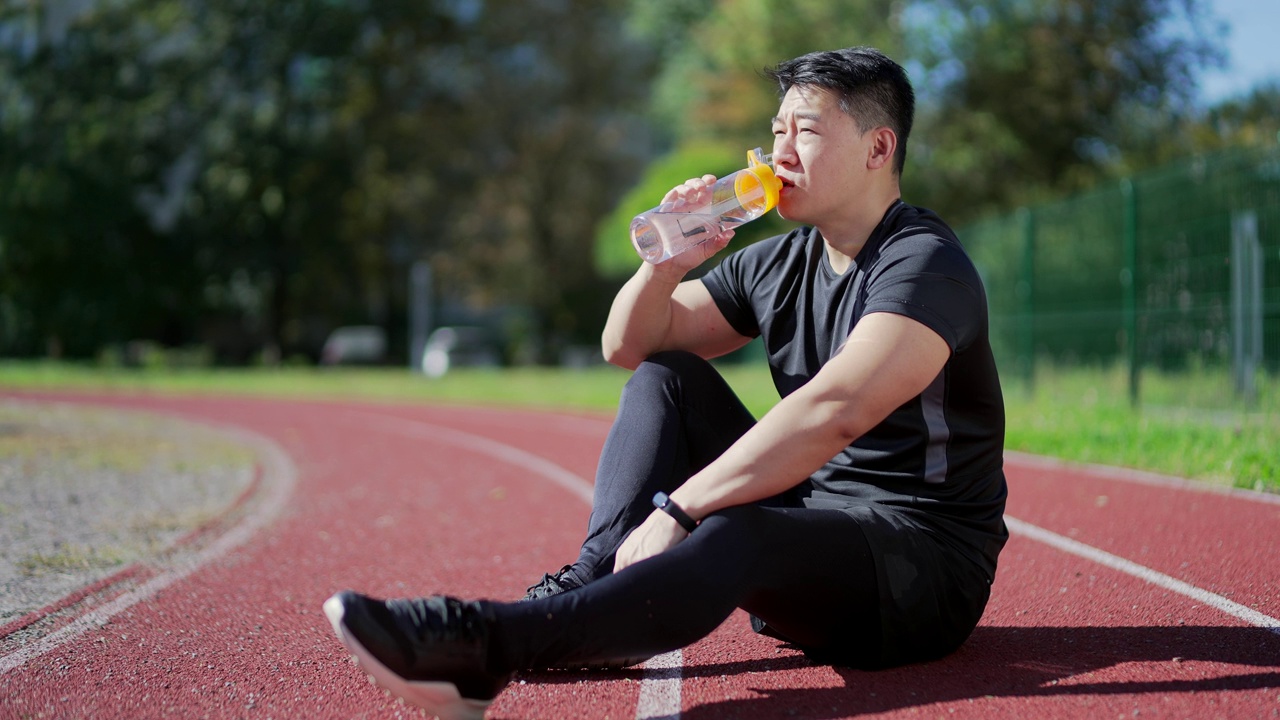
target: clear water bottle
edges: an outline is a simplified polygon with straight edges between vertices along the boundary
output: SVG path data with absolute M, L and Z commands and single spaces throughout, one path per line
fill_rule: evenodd
M 782 182 L 774 175 L 771 155 L 763 155 L 761 147 L 747 152 L 748 167 L 719 179 L 712 187 L 711 204 L 692 208 L 680 202 L 669 202 L 638 215 L 630 225 L 631 240 L 640 257 L 652 264 L 660 263 L 724 232 L 760 217 L 777 205 Z

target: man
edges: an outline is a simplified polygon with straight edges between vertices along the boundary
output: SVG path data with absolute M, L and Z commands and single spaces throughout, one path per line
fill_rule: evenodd
M 915 99 L 903 68 L 876 50 L 855 48 L 802 56 L 772 70 L 783 97 L 773 124 L 775 172 L 783 182 L 778 213 L 808 226 L 735 252 L 700 280 L 683 280 L 687 272 L 728 245 L 730 232 L 658 265 L 644 264 L 616 297 L 602 340 L 609 361 L 634 370 L 602 454 L 588 536 L 577 561 L 533 586 L 522 603 L 462 602 L 451 598 L 379 601 L 349 592 L 338 593 L 324 605 L 337 632 L 368 672 L 391 691 L 438 713 L 482 709 L 518 670 L 629 663 L 694 642 L 712 631 L 737 608 L 747 609 L 757 630 L 791 642 L 816 661 L 871 669 L 936 658 L 957 649 L 980 619 L 1004 541 L 1003 404 L 988 338 L 986 299 L 979 277 L 951 230 L 931 212 L 902 203 L 899 187 Z M 707 361 L 743 345 L 761 335 L 781 401 L 756 423 Z M 712 176 L 677 186 L 665 199 L 703 205 Z

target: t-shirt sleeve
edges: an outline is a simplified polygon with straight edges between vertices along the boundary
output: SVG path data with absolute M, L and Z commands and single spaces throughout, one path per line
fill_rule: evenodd
M 734 330 L 745 337 L 755 338 L 761 334 L 755 309 L 752 303 L 752 293 L 757 287 L 769 257 L 768 251 L 774 242 L 767 240 L 749 246 L 731 254 L 705 275 L 701 279 L 722 314 Z
M 868 283 L 867 300 L 863 314 L 886 312 L 907 316 L 929 327 L 945 340 L 953 352 L 964 349 L 979 336 L 987 318 L 985 294 L 976 269 L 960 247 L 933 234 L 921 233 L 897 238 L 886 248 Z

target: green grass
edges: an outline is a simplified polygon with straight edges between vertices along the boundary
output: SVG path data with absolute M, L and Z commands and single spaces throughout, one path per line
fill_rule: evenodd
M 1077 461 L 1135 468 L 1245 488 L 1280 492 L 1280 414 L 1274 410 L 1274 387 L 1263 393 L 1263 405 L 1245 410 L 1230 402 L 1230 393 L 1217 389 L 1221 379 L 1200 374 L 1179 376 L 1144 375 L 1144 393 L 1161 400 L 1205 396 L 1219 399 L 1212 412 L 1176 409 L 1169 405 L 1136 409 L 1130 407 L 1122 372 L 1078 369 L 1038 372 L 1034 393 L 1029 393 L 1006 380 L 1007 448 Z M 236 370 L 144 370 L 106 369 L 62 363 L 11 363 L 0 363 L 0 388 L 268 396 L 276 397 L 497 405 L 612 412 L 628 373 L 608 366 L 583 369 L 526 368 L 458 371 L 436 381 L 403 369 L 299 368 Z M 758 363 L 724 366 L 725 377 L 758 417 L 777 401 L 767 369 Z
M 1135 408 L 1130 405 L 1126 373 L 1122 370 L 1060 370 L 1038 371 L 1033 393 L 1018 387 L 1006 388 L 1007 448 L 1078 461 L 1135 468 L 1231 486 L 1277 492 L 1280 487 L 1280 414 L 1277 410 L 1275 382 L 1260 382 L 1260 400 L 1246 408 L 1219 374 L 1204 372 L 1161 374 L 1149 371 L 1142 375 L 1143 407 Z
M 20 389 L 264 396 L 291 398 L 485 404 L 612 411 L 629 373 L 609 366 L 572 370 L 537 367 L 503 369 L 467 369 L 451 372 L 446 379 L 431 379 L 404 368 L 331 368 L 297 367 L 239 369 L 183 369 L 179 370 L 104 368 L 66 363 L 34 362 L 0 362 L 0 387 Z
M 64 547 L 51 553 L 35 552 L 20 559 L 16 564 L 20 572 L 26 576 L 64 573 L 83 570 L 91 570 L 115 567 L 123 564 L 128 556 L 115 547 L 95 548 L 84 546 Z

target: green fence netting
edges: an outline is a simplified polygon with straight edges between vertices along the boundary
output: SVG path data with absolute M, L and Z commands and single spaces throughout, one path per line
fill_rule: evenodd
M 993 341 L 1002 371 L 1009 381 L 1031 386 L 1044 367 L 1122 369 L 1132 401 L 1224 406 L 1272 402 L 1280 369 L 1280 149 L 1252 150 L 1200 157 L 1059 202 L 1035 206 L 958 229 L 984 277 L 990 302 Z M 1144 378 L 1160 378 L 1161 393 L 1144 388 Z

